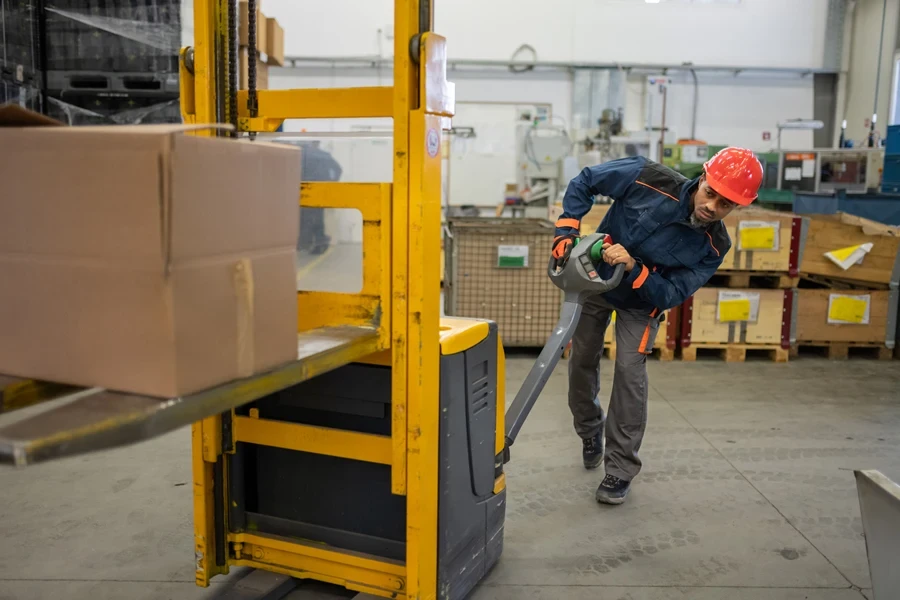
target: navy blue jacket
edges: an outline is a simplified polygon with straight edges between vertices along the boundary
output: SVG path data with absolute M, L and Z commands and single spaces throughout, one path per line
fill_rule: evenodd
M 597 230 L 612 236 L 613 243 L 621 244 L 637 262 L 618 287 L 604 295 L 604 299 L 617 308 L 644 310 L 653 314 L 679 305 L 710 279 L 731 247 L 731 242 L 725 226 L 719 221 L 701 229 L 692 228 L 688 223 L 692 210 L 691 196 L 698 186 L 698 179 L 689 180 L 671 169 L 642 157 L 629 157 L 586 168 L 570 182 L 563 200 L 563 212 L 557 224 L 556 235 L 566 235 L 576 231 L 571 219 L 578 221 L 589 212 L 595 195 L 607 196 L 615 200 Z M 612 268 L 604 264 L 600 272 L 605 279 L 612 275 Z

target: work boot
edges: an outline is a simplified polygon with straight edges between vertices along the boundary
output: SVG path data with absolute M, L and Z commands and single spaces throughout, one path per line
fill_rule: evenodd
M 598 502 L 615 505 L 623 503 L 630 488 L 630 482 L 608 474 L 604 478 L 597 490 L 595 497 Z
M 598 467 L 602 461 L 603 455 L 603 449 L 602 432 L 590 438 L 583 439 L 583 463 L 585 468 L 590 470 Z

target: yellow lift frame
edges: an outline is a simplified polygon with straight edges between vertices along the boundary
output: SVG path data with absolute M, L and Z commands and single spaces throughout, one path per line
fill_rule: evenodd
M 299 192 L 301 206 L 358 209 L 363 216 L 363 285 L 359 294 L 298 292 L 299 332 L 311 334 L 306 343 L 314 343 L 318 331 L 346 339 L 319 368 L 323 370 L 356 361 L 388 365 L 392 368 L 392 436 L 364 434 L 260 419 L 252 411 L 248 418 L 232 415 L 232 447 L 222 447 L 222 416 L 209 417 L 192 426 L 195 555 L 197 585 L 207 586 L 212 576 L 227 572 L 230 565 L 241 565 L 338 584 L 351 589 L 392 598 L 435 598 L 437 589 L 439 408 L 440 311 L 441 165 L 441 135 L 454 111 L 454 86 L 446 80 L 446 40 L 431 32 L 433 8 L 428 0 L 396 0 L 394 6 L 394 79 L 391 87 L 332 89 L 258 90 L 258 116 L 251 118 L 246 107 L 247 91 L 238 92 L 238 129 L 245 132 L 272 132 L 286 119 L 386 117 L 393 118 L 393 179 L 391 183 L 304 183 Z M 393 493 L 407 497 L 406 562 L 392 562 L 260 534 L 246 533 L 228 534 L 228 540 L 215 540 L 214 516 L 215 506 L 214 463 L 239 441 L 390 464 Z M 182 110 L 186 123 L 214 123 L 221 98 L 217 96 L 217 43 L 228 39 L 227 0 L 194 0 L 194 47 L 182 50 Z M 228 560 L 221 566 L 213 559 L 215 544 L 227 543 Z M 502 447 L 502 409 L 498 418 L 498 452 Z

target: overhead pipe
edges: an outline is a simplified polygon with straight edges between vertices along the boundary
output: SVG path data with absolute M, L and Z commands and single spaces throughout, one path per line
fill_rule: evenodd
M 541 69 L 564 70 L 585 69 L 653 70 L 657 71 L 670 70 L 690 70 L 700 72 L 721 72 L 736 75 L 747 73 L 798 75 L 805 76 L 816 74 L 838 74 L 840 69 L 830 68 L 783 67 L 694 65 L 653 63 L 646 64 L 638 63 L 607 63 L 585 62 L 499 60 L 475 59 L 449 59 L 446 64 L 451 68 L 480 67 L 507 69 L 513 68 L 534 70 Z M 294 56 L 286 57 L 285 64 L 295 68 L 299 65 L 306 64 L 348 65 L 366 67 L 391 66 L 392 59 L 371 55 L 354 57 Z

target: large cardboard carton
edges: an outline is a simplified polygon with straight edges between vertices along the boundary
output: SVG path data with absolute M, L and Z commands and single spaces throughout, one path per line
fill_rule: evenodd
M 249 46 L 249 3 L 245 1 L 241 1 L 238 5 L 238 38 L 240 46 Z M 267 48 L 267 19 L 259 7 L 261 3 L 257 2 L 256 33 L 256 48 L 258 52 L 266 53 Z
M 284 31 L 275 18 L 267 18 L 266 25 L 267 25 L 266 44 L 267 63 L 276 66 L 283 66 L 285 61 L 284 46 Z
M 0 133 L 0 147 L 11 149 L 0 163 L 4 192 L 0 197 L 0 373 L 10 375 L 166 397 L 183 395 L 267 370 L 297 358 L 297 318 L 295 273 L 300 155 L 291 147 L 184 134 L 190 126 L 163 125 L 91 127 L 22 126 L 30 117 L 17 107 L 0 108 Z
M 249 80 L 248 65 L 250 58 L 250 53 L 248 48 L 241 47 L 239 50 L 239 66 L 238 73 L 239 77 L 238 82 L 239 89 L 244 90 L 249 90 Z M 258 53 L 253 53 L 257 64 L 256 71 L 256 90 L 262 90 L 268 89 L 268 65 L 260 60 Z

